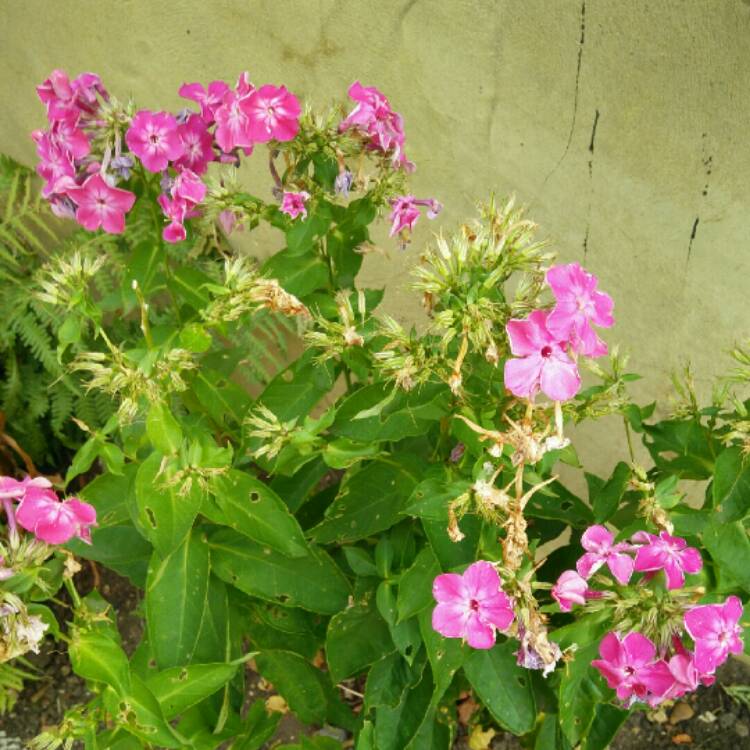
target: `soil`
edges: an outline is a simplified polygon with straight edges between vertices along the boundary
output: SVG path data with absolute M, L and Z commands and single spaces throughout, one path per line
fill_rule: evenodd
M 694 750 L 740 750 L 750 746 L 750 666 L 737 660 L 732 660 L 718 671 L 717 682 L 713 687 L 702 689 L 683 700 L 657 711 L 636 711 L 627 721 L 611 746 L 611 750 L 663 750 L 684 747 Z M 89 699 L 84 681 L 73 674 L 64 648 L 48 639 L 39 655 L 30 655 L 29 660 L 38 671 L 37 679 L 27 682 L 12 712 L 0 718 L 0 750 L 17 750 L 46 727 L 58 724 L 66 709 Z M 77 588 L 84 594 L 96 587 L 118 612 L 118 623 L 125 650 L 131 654 L 142 636 L 142 621 L 139 615 L 140 594 L 127 580 L 105 569 L 89 564 L 76 577 Z M 270 747 L 283 742 L 293 742 L 311 731 L 288 713 L 282 720 Z M 519 741 L 511 735 L 497 733 L 491 742 L 491 750 L 522 750 Z M 268 686 L 256 675 L 248 673 L 248 698 L 272 696 Z M 732 698 L 725 689 L 737 685 L 746 687 L 746 703 Z M 60 593 L 61 604 L 54 607 L 59 620 L 62 624 L 68 619 L 66 597 Z M 344 733 L 334 728 L 325 728 L 319 732 L 344 740 Z M 457 738 L 456 750 L 468 750 L 466 735 Z

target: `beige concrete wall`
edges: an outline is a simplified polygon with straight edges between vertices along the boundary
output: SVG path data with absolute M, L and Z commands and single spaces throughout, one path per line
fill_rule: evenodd
M 348 83 L 358 78 L 385 91 L 405 118 L 409 154 L 418 165 L 413 192 L 438 197 L 447 207 L 440 220 L 418 232 L 413 250 L 367 261 L 368 280 L 389 286 L 387 307 L 406 318 L 416 315 L 415 301 L 405 292 L 404 269 L 413 263 L 418 245 L 436 225 L 450 226 L 471 211 L 474 201 L 492 191 L 517 193 L 566 260 L 584 261 L 616 299 L 617 326 L 607 338 L 631 349 L 633 368 L 648 376 L 640 391 L 658 396 L 668 392 L 668 373 L 686 357 L 692 358 L 703 384 L 718 369 L 722 352 L 737 338 L 750 335 L 747 300 L 750 275 L 750 215 L 748 209 L 750 82 L 750 2 L 746 0 L 502 0 L 337 0 L 163 0 L 0 0 L 0 150 L 30 163 L 34 158 L 28 132 L 44 122 L 33 88 L 53 68 L 97 71 L 116 95 L 133 94 L 144 107 L 178 107 L 177 87 L 184 81 L 234 78 L 246 68 L 254 81 L 282 83 L 320 105 L 344 96 Z M 619 433 L 604 451 L 591 437 L 585 450 L 601 466 L 621 451 Z

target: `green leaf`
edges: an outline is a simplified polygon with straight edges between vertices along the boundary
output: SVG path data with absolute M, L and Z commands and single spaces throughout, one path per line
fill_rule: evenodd
M 329 273 L 327 265 L 314 253 L 300 255 L 287 250 L 283 250 L 271 256 L 263 265 L 262 270 L 265 275 L 277 279 L 282 287 L 288 292 L 298 297 L 303 298 L 317 289 L 325 288 L 329 282 Z
M 415 487 L 408 501 L 403 513 L 425 519 L 442 522 L 447 525 L 448 517 L 448 504 L 470 489 L 471 483 L 466 480 L 447 481 L 442 477 L 434 477 L 423 480 Z
M 163 559 L 156 551 L 152 557 L 147 579 L 145 601 L 149 639 L 158 666 L 162 669 L 189 663 L 193 658 L 207 605 L 207 594 L 209 575 L 209 550 L 199 530 L 194 530 L 172 554 Z
M 154 746 L 162 748 L 180 748 L 184 746 L 182 742 L 176 736 L 174 731 L 164 718 L 157 700 L 142 680 L 133 674 L 130 689 L 126 694 L 119 695 L 108 689 L 104 695 L 105 706 L 114 717 L 116 722 L 120 724 L 132 734 Z
M 378 570 L 374 562 L 370 553 L 362 548 L 356 547 L 344 546 L 342 550 L 349 565 L 355 574 L 366 577 L 371 576 L 373 577 L 378 575 Z
M 202 493 L 197 482 L 193 482 L 188 492 L 181 494 L 179 484 L 170 487 L 165 485 L 174 476 L 169 467 L 161 472 L 162 457 L 160 453 L 154 452 L 145 459 L 138 470 L 135 482 L 135 490 L 139 521 L 149 540 L 162 556 L 167 556 L 181 544 L 191 528 L 202 504 Z
M 384 382 L 363 387 L 344 399 L 338 409 L 332 433 L 363 442 L 398 440 L 410 436 L 423 435 L 433 423 L 449 412 L 450 404 L 450 390 L 445 384 L 427 384 L 410 392 L 394 391 Z
M 367 595 L 330 619 L 326 641 L 326 656 L 332 681 L 337 683 L 346 678 L 354 675 L 392 651 L 394 646 L 388 626 L 373 604 L 371 595 Z
M 170 719 L 215 693 L 235 675 L 239 666 L 235 663 L 214 663 L 210 664 L 194 664 L 183 666 L 176 666 L 159 672 L 148 679 L 145 683 L 160 704 L 164 717 Z
M 110 686 L 117 694 L 122 695 L 129 691 L 131 683 L 129 667 L 127 656 L 119 644 L 102 632 L 91 630 L 75 630 L 68 650 L 74 671 L 81 677 Z
M 376 443 L 363 443 L 346 438 L 339 438 L 327 444 L 323 451 L 322 456 L 326 464 L 330 467 L 336 469 L 346 469 L 363 460 L 377 457 L 380 453 L 380 446 Z
M 592 505 L 596 522 L 601 523 L 607 521 L 614 515 L 623 496 L 628 486 L 631 475 L 631 469 L 625 462 L 618 462 L 611 476 L 592 499 Z
M 464 664 L 464 671 L 470 683 L 495 720 L 503 727 L 514 734 L 519 735 L 525 734 L 533 729 L 536 719 L 536 707 L 529 673 L 517 665 L 515 653 L 517 646 L 515 641 L 507 640 L 488 650 L 475 650 L 469 655 Z
M 726 573 L 747 591 L 750 592 L 750 539 L 747 531 L 741 522 L 736 522 L 727 524 L 712 524 L 705 529 L 702 536 L 704 544 L 720 573 Z
M 684 479 L 701 480 L 710 478 L 714 471 L 714 463 L 716 451 L 716 440 L 708 429 L 703 426 L 696 418 L 689 420 L 667 420 L 651 425 L 643 425 L 645 433 L 644 441 L 657 467 L 665 474 L 676 474 Z
M 553 520 L 559 520 L 576 528 L 583 528 L 593 523 L 593 513 L 582 501 L 559 482 L 555 481 L 535 493 L 528 502 L 525 511 L 527 516 Z
M 327 510 L 324 520 L 310 531 L 312 538 L 321 544 L 334 543 L 340 544 L 362 539 L 389 528 L 399 521 L 400 513 L 416 482 L 417 472 L 413 462 L 405 456 L 399 460 L 387 461 L 376 460 L 349 472 L 345 477 L 336 499 Z
M 412 565 L 400 578 L 397 603 L 399 620 L 403 621 L 417 614 L 427 607 L 435 603 L 432 594 L 432 587 L 434 579 L 441 571 L 439 564 L 430 546 L 426 546 L 420 552 Z
M 741 448 L 737 446 L 733 446 L 720 453 L 716 461 L 712 488 L 713 504 L 718 513 L 718 518 L 724 523 L 743 519 L 750 511 L 750 462 L 746 461 Z
M 260 750 L 274 734 L 282 715 L 276 712 L 269 713 L 266 709 L 264 700 L 256 700 L 250 707 L 244 720 L 241 732 L 231 745 L 232 750 Z
M 213 570 L 217 576 L 248 594 L 264 599 L 325 614 L 334 614 L 346 607 L 350 591 L 348 583 L 332 560 L 321 550 L 311 547 L 309 555 L 301 558 L 290 558 L 252 541 L 232 530 L 220 529 L 211 534 L 209 540 Z
M 561 677 L 559 691 L 560 725 L 568 741 L 575 747 L 587 733 L 594 719 L 596 706 L 606 698 L 597 674 L 591 664 L 592 659 L 597 658 L 599 645 L 596 640 L 578 649 L 573 660 L 565 663 L 564 670 Z
M 212 337 L 202 325 L 198 323 L 192 323 L 185 326 L 180 332 L 179 336 L 180 346 L 194 353 L 204 353 L 210 349 L 213 341 Z
M 571 746 L 561 732 L 558 721 L 558 715 L 554 713 L 544 715 L 535 739 L 534 750 L 571 750 Z
M 263 651 L 256 657 L 255 662 L 260 674 L 271 683 L 287 702 L 292 710 L 300 720 L 306 723 L 323 723 L 327 717 L 328 697 L 323 674 L 299 655 L 286 651 Z
M 581 742 L 581 750 L 607 750 L 622 724 L 628 717 L 631 712 L 606 703 L 601 703 L 596 706 L 594 719 L 586 735 Z
M 278 552 L 293 557 L 301 557 L 308 554 L 308 546 L 301 528 L 284 503 L 270 487 L 249 474 L 231 469 L 227 474 L 217 477 L 213 482 L 213 490 L 216 501 L 224 513 L 227 525 L 258 543 L 267 545 Z
M 179 449 L 182 443 L 182 431 L 180 425 L 174 417 L 166 404 L 160 401 L 156 401 L 150 407 L 146 421 L 146 428 L 149 439 L 156 450 L 165 455 L 175 454 Z
M 396 651 L 386 655 L 374 663 L 368 673 L 365 691 L 365 707 L 367 711 L 380 706 L 387 706 L 393 708 L 399 705 L 406 690 L 416 685 L 421 678 L 425 661 L 425 653 L 423 649 L 418 658 L 411 665 Z
M 456 673 L 464 664 L 472 650 L 459 639 L 444 638 L 432 628 L 432 611 L 424 609 L 419 615 L 419 624 L 420 630 L 432 671 L 434 683 L 434 694 L 432 700 L 432 704 L 435 708 L 450 686 Z

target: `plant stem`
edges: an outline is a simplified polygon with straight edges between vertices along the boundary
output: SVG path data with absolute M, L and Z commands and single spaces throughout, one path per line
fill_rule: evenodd
M 623 421 L 625 432 L 629 455 L 632 464 L 636 464 L 630 428 L 627 420 L 623 415 Z

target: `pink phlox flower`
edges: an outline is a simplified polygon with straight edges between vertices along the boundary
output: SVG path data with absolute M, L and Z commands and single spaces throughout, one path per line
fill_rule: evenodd
M 171 243 L 175 243 L 180 242 L 186 239 L 186 231 L 184 225 L 184 220 L 190 216 L 188 202 L 180 198 L 172 198 L 162 193 L 158 198 L 159 204 L 163 211 L 165 216 L 170 220 L 169 224 L 163 229 L 162 235 L 164 240 Z
M 634 568 L 633 558 L 627 552 L 631 550 L 631 545 L 625 542 L 614 544 L 614 535 L 602 525 L 593 525 L 586 530 L 581 538 L 581 545 L 587 551 L 576 563 L 577 572 L 587 581 L 599 568 L 606 564 L 613 576 L 620 584 L 625 585 L 630 581 Z
M 37 173 L 46 182 L 41 191 L 44 197 L 48 197 L 57 192 L 56 187 L 62 177 L 74 179 L 76 172 L 72 154 L 55 143 L 49 133 L 37 130 L 31 134 L 36 143 L 36 148 L 40 161 L 36 168 Z
M 172 198 L 182 200 L 188 203 L 197 204 L 201 203 L 205 198 L 207 191 L 206 185 L 196 173 L 188 168 L 178 169 L 171 186 L 171 192 Z
M 506 630 L 514 619 L 511 601 L 501 589 L 499 575 L 491 562 L 479 561 L 469 566 L 462 575 L 449 573 L 437 576 L 433 583 L 433 595 L 438 603 L 432 614 L 432 627 L 443 636 L 464 639 L 472 648 L 489 649 L 495 644 L 496 630 Z
M 427 207 L 427 218 L 434 219 L 442 209 L 442 204 L 434 199 L 418 199 L 412 195 L 403 195 L 389 200 L 392 208 L 390 216 L 391 226 L 390 237 L 407 230 L 412 231 L 420 216 L 420 207 Z
M 182 85 L 178 91 L 179 95 L 184 98 L 194 101 L 200 105 L 201 109 L 201 118 L 208 124 L 214 123 L 216 111 L 223 103 L 225 94 L 231 90 L 229 86 L 226 82 L 220 80 L 216 80 L 209 83 L 207 90 L 201 83 L 187 83 Z
M 592 666 L 599 670 L 607 682 L 608 686 L 616 691 L 618 698 L 623 701 L 645 700 L 650 696 L 657 698 L 663 697 L 672 687 L 674 679 L 666 662 L 662 659 L 655 659 L 656 649 L 654 645 L 648 638 L 637 632 L 628 633 L 622 640 L 617 634 L 610 632 L 602 639 L 599 649 L 600 659 L 592 660 Z
M 665 697 L 671 699 L 675 699 L 694 691 L 701 685 L 710 686 L 715 680 L 714 675 L 701 673 L 696 667 L 694 661 L 694 654 L 684 651 L 673 655 L 668 662 L 669 669 L 675 682 Z
M 0 499 L 9 499 L 18 500 L 22 499 L 28 489 L 32 487 L 40 489 L 47 489 L 52 487 L 51 482 L 45 477 L 40 476 L 33 478 L 27 476 L 22 480 L 17 480 L 11 477 L 0 476 Z
M 90 544 L 90 527 L 96 524 L 96 512 L 93 506 L 76 498 L 69 498 L 62 503 L 52 490 L 44 488 L 29 488 L 16 512 L 16 519 L 20 526 L 32 533 L 39 539 L 49 544 L 64 544 L 75 536 Z
M 262 143 L 274 140 L 283 142 L 293 140 L 299 130 L 299 120 L 301 109 L 298 99 L 283 86 L 264 85 L 253 91 L 246 97 L 241 100 L 240 105 L 249 119 L 249 131 L 253 142 Z
M 77 107 L 82 111 L 91 114 L 95 113 L 99 107 L 99 98 L 105 101 L 109 101 L 109 95 L 102 83 L 100 77 L 96 74 L 89 72 L 84 72 L 71 82 L 71 87 L 74 93 Z
M 294 219 L 301 215 L 304 220 L 307 216 L 306 201 L 310 199 L 310 194 L 305 191 L 295 192 L 288 192 L 284 191 L 280 211 Z
M 240 147 L 251 151 L 254 143 L 250 133 L 250 119 L 242 106 L 243 98 L 234 91 L 230 90 L 224 96 L 221 106 L 215 110 L 216 127 L 215 134 L 216 141 L 223 152 L 228 153 L 235 148 Z
M 187 167 L 197 174 L 205 174 L 209 162 L 213 161 L 215 157 L 212 147 L 213 139 L 204 120 L 198 114 L 191 114 L 183 124 L 178 125 L 177 131 L 183 148 L 183 155 L 175 160 L 175 166 Z
M 540 390 L 551 399 L 557 401 L 564 401 L 573 397 L 579 391 L 581 380 L 577 367 L 557 338 L 547 329 L 547 312 L 539 310 L 533 312 L 524 320 L 512 319 L 506 325 L 511 351 L 517 358 L 506 360 L 504 374 L 506 388 L 518 397 L 533 399 Z
M 688 547 L 684 539 L 671 536 L 663 530 L 658 536 L 644 532 L 639 532 L 633 536 L 633 542 L 644 542 L 642 546 L 638 547 L 635 562 L 635 570 L 640 572 L 664 570 L 666 576 L 668 589 L 674 589 L 681 588 L 685 581 L 685 573 L 693 574 L 699 572 L 702 567 L 702 560 L 699 552 L 696 548 Z
M 101 83 L 100 77 L 92 73 L 83 73 L 71 82 L 67 74 L 63 70 L 55 69 L 45 81 L 37 87 L 37 92 L 40 99 L 46 106 L 49 121 L 71 120 L 75 122 L 82 113 L 94 113 L 98 107 L 97 95 L 107 101 L 108 95 Z
M 742 603 L 738 597 L 732 595 L 722 604 L 712 604 L 693 607 L 684 614 L 685 628 L 695 642 L 695 666 L 701 673 L 713 673 L 718 666 L 725 662 L 730 653 L 741 653 L 743 649 L 739 620 L 743 611 Z
M 133 119 L 125 137 L 126 142 L 130 150 L 138 156 L 146 169 L 152 172 L 159 172 L 167 168 L 169 162 L 179 159 L 183 154 L 183 144 L 179 136 L 177 122 L 174 116 L 166 112 L 152 112 L 148 110 L 140 110 Z
M 582 605 L 585 604 L 589 590 L 587 582 L 576 570 L 566 570 L 560 576 L 551 591 L 551 595 L 558 603 L 562 612 L 570 612 L 574 604 Z
M 597 335 L 591 327 L 592 323 L 602 327 L 611 327 L 614 321 L 612 316 L 613 302 L 610 296 L 596 289 L 598 281 L 594 275 L 586 272 L 578 263 L 559 265 L 549 269 L 546 275 L 546 279 L 556 299 L 556 305 L 548 319 L 548 329 L 561 340 L 569 340 L 574 350 L 580 354 L 595 357 L 601 356 L 607 353 L 607 346 Z
M 358 103 L 339 125 L 339 130 L 343 131 L 354 128 L 369 137 L 369 148 L 386 153 L 390 152 L 393 163 L 412 172 L 414 166 L 406 157 L 403 151 L 405 137 L 402 118 L 399 114 L 393 111 L 386 96 L 375 87 L 366 87 L 356 80 L 348 90 L 349 97 Z
M 75 160 L 83 158 L 91 152 L 91 146 L 87 135 L 70 120 L 61 120 L 53 123 L 49 134 L 50 142 L 56 145 L 69 155 Z
M 68 188 L 66 194 L 77 204 L 76 221 L 91 232 L 101 227 L 108 233 L 119 234 L 123 232 L 125 227 L 125 214 L 130 211 L 135 201 L 135 196 L 132 192 L 108 185 L 98 172 L 88 177 L 82 186 Z
M 230 235 L 234 230 L 237 224 L 237 216 L 231 209 L 226 209 L 219 213 L 217 219 L 219 223 L 226 235 Z

